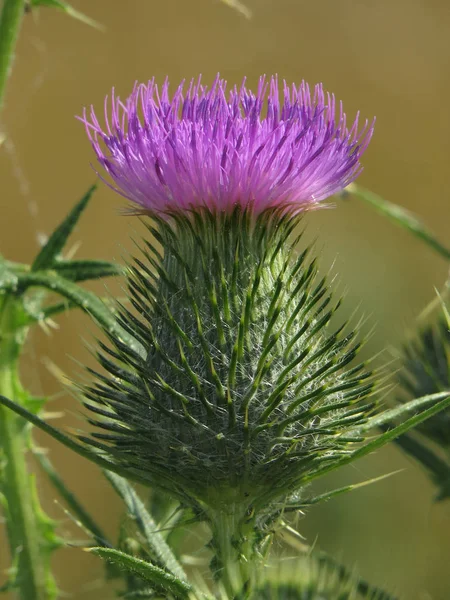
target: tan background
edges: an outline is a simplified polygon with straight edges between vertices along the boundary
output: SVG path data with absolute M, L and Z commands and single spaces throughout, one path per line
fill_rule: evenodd
M 446 0 L 247 0 L 254 17 L 249 21 L 217 0 L 74 0 L 73 5 L 105 25 L 106 31 L 101 33 L 48 8 L 26 16 L 2 119 L 8 138 L 0 154 L 0 225 L 1 253 L 14 260 L 29 261 L 37 250 L 39 236 L 47 234 L 96 178 L 88 165 L 93 157 L 82 127 L 74 118 L 86 104 L 100 105 L 113 84 L 122 96 L 127 96 L 135 80 L 169 77 L 174 82 L 202 73 L 209 82 L 218 70 L 233 85 L 247 75 L 252 85 L 261 73 L 276 73 L 290 81 L 321 82 L 343 100 L 347 115 L 377 116 L 376 134 L 364 160 L 365 170 L 360 183 L 416 212 L 444 241 L 449 238 L 450 124 L 448 113 L 450 50 L 450 3 Z M 387 449 L 326 484 L 328 488 L 342 481 L 355 482 L 399 468 L 407 469 L 395 477 L 313 510 L 300 523 L 302 534 L 357 568 L 367 579 L 401 593 L 406 600 L 447 600 L 450 596 L 450 504 L 432 505 L 432 488 L 423 473 L 393 449 Z M 356 201 L 340 202 L 336 210 L 319 212 L 308 217 L 310 234 L 317 234 L 325 267 L 333 262 L 346 293 L 349 313 L 359 304 L 369 320 L 364 330 L 376 329 L 370 343 L 372 352 L 399 344 L 405 329 L 445 280 L 448 267 L 442 259 Z M 57 394 L 60 387 L 43 363 L 47 356 L 71 376 L 80 371 L 75 360 L 90 360 L 81 337 L 91 342 L 96 329 L 82 315 L 60 317 L 60 330 L 51 337 L 35 331 L 25 360 L 24 378 L 36 393 Z M 117 214 L 122 201 L 103 185 L 72 239 L 83 241 L 78 257 L 121 258 L 136 223 Z M 51 456 L 69 483 L 113 536 L 121 508 L 94 467 L 39 435 L 39 442 L 52 448 Z M 53 560 L 61 589 L 77 600 L 113 599 L 113 591 L 101 590 L 101 562 L 77 549 L 60 551 Z M 61 529 L 83 539 L 83 533 L 74 529 L 47 485 L 39 484 L 46 509 L 61 522 Z M 81 425 L 75 401 L 62 394 L 56 396 L 50 408 L 67 411 L 67 423 Z M 0 553 L 1 569 L 7 566 L 5 552 Z

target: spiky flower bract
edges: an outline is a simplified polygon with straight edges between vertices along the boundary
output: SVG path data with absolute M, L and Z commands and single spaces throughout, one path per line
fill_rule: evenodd
M 260 581 L 253 593 L 250 600 L 365 600 L 394 600 L 393 596 L 379 589 L 371 587 L 365 582 L 359 580 L 353 575 L 349 573 L 341 566 L 324 563 L 316 558 L 310 556 L 306 558 L 286 561 L 285 566 L 275 565 L 264 570 Z
M 450 390 L 450 335 L 449 324 L 444 314 L 440 315 L 438 319 L 421 327 L 417 336 L 404 345 L 403 352 L 403 364 L 398 373 L 399 389 L 398 400 L 406 403 L 409 399 Z M 417 428 L 420 433 L 450 453 L 450 411 L 447 409 L 421 423 Z
M 255 95 L 243 85 L 227 90 L 227 84 L 217 76 L 210 89 L 192 81 L 185 91 L 183 82 L 170 98 L 168 80 L 160 90 L 154 80 L 145 85 L 136 85 L 130 97 L 124 103 L 112 92 L 110 107 L 105 99 L 105 126 L 101 125 L 92 106 L 89 114 L 85 111 L 82 118 L 98 160 L 112 181 L 114 189 L 145 211 L 155 213 L 199 207 L 231 212 L 237 204 L 243 208 L 250 206 L 255 215 L 269 208 L 285 206 L 292 213 L 315 207 L 322 200 L 341 190 L 355 179 L 362 169 L 360 159 L 373 133 L 373 124 L 359 127 L 358 118 L 348 128 L 342 102 L 337 110 L 334 96 L 324 92 L 321 84 L 316 85 L 312 93 L 305 82 L 290 87 L 285 81 L 280 91 L 277 78 L 261 78 Z
M 129 267 L 129 296 L 132 307 L 122 308 L 118 324 L 142 344 L 141 356 L 111 335 L 112 347 L 104 347 L 99 359 L 109 375 L 99 375 L 98 384 L 87 391 L 88 407 L 102 417 L 93 423 L 105 432 L 95 432 L 87 441 L 109 453 L 137 477 L 172 492 L 185 501 L 214 509 L 239 504 L 243 510 L 260 509 L 298 489 L 305 478 L 323 465 L 338 460 L 360 436 L 354 432 L 374 406 L 367 398 L 372 388 L 371 376 L 362 365 L 349 366 L 359 349 L 352 332 L 329 331 L 329 323 L 339 303 L 333 304 L 324 279 L 317 280 L 315 261 L 309 260 L 307 250 L 297 257 L 291 237 L 299 218 L 268 211 L 258 217 L 237 207 L 230 215 L 199 211 L 157 220 L 157 226 L 149 225 L 155 241 L 146 241 L 141 255 Z M 156 241 L 165 249 L 161 256 Z

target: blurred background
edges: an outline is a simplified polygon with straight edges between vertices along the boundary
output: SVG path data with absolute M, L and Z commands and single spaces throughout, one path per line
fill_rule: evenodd
M 218 72 L 232 84 L 239 83 L 245 75 L 253 86 L 259 75 L 276 73 L 290 82 L 320 82 L 342 100 L 348 116 L 377 117 L 375 136 L 363 160 L 365 169 L 359 183 L 415 212 L 445 242 L 449 239 L 450 129 L 448 110 L 450 51 L 450 5 L 448 0 L 330 0 L 311 2 L 299 0 L 245 0 L 252 13 L 251 20 L 217 0 L 73 0 L 72 5 L 105 26 L 102 33 L 49 8 L 26 15 L 2 118 L 6 141 L 0 149 L 1 210 L 0 252 L 11 260 L 30 262 L 44 238 L 97 178 L 88 164 L 94 159 L 82 125 L 73 117 L 92 103 L 101 111 L 104 96 L 115 86 L 117 93 L 126 98 L 136 80 L 145 81 L 154 76 L 161 83 L 167 74 L 173 83 L 202 74 L 206 83 Z M 450 596 L 450 503 L 432 504 L 434 490 L 421 470 L 391 447 L 320 484 L 321 491 L 403 468 L 400 474 L 315 508 L 300 520 L 299 529 L 309 542 L 333 554 L 370 581 L 410 600 L 447 600 Z M 331 266 L 346 294 L 345 310 L 350 314 L 356 309 L 367 317 L 362 333 L 373 331 L 366 354 L 382 352 L 381 360 L 387 363 L 422 309 L 435 297 L 434 287 L 441 288 L 448 274 L 448 264 L 426 247 L 355 200 L 336 200 L 336 208 L 307 215 L 308 236 L 316 237 L 324 270 Z M 24 380 L 36 393 L 54 396 L 49 410 L 65 412 L 58 425 L 82 427 L 77 403 L 65 393 L 47 367 L 50 361 L 74 378 L 81 370 L 77 363 L 93 363 L 85 344 L 94 342 L 95 328 L 85 316 L 74 312 L 59 318 L 60 329 L 49 336 L 40 331 L 33 332 L 24 362 Z M 78 257 L 122 260 L 140 226 L 135 220 L 120 215 L 122 200 L 102 184 L 71 240 L 82 242 L 77 252 Z M 67 481 L 111 535 L 115 536 L 122 506 L 94 467 L 37 433 L 37 437 Z M 72 598 L 87 600 L 115 598 L 113 588 L 102 587 L 102 563 L 78 548 L 59 551 L 53 560 L 60 588 Z M 39 478 L 39 489 L 45 509 L 60 523 L 60 532 L 81 539 L 86 536 L 72 524 L 52 490 Z M 0 571 L 8 566 L 7 551 L 0 551 Z M 105 282 L 93 288 L 102 292 Z

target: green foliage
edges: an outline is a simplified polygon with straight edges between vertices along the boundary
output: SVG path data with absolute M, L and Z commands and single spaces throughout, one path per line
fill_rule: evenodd
M 237 210 L 229 216 L 199 212 L 148 223 L 152 239 L 143 242 L 142 257 L 136 257 L 127 268 L 130 304 L 115 313 L 96 296 L 80 288 L 75 281 L 122 271 L 102 261 L 65 261 L 61 254 L 65 241 L 90 197 L 89 193 L 52 235 L 31 269 L 3 260 L 3 294 L 22 307 L 17 325 L 25 329 L 43 315 L 58 314 L 66 304 L 45 305 L 46 291 L 55 291 L 96 318 L 109 340 L 98 354 L 102 372 L 94 373 L 97 383 L 81 390 L 96 430 L 78 441 L 50 425 L 37 414 L 41 403 L 0 394 L 0 402 L 78 453 L 118 475 L 153 485 L 183 502 L 195 519 L 205 519 L 211 528 L 212 572 L 230 599 L 246 584 L 245 598 L 257 597 L 251 586 L 261 583 L 257 566 L 263 558 L 263 547 L 280 515 L 354 489 L 358 484 L 309 498 L 303 490 L 310 481 L 381 447 L 450 404 L 448 390 L 427 395 L 378 414 L 373 396 L 373 377 L 362 364 L 353 364 L 359 348 L 354 332 L 330 326 L 340 302 L 333 302 L 324 279 L 318 279 L 316 263 L 308 249 L 297 255 L 299 219 L 276 211 L 259 217 Z M 112 474 L 107 475 L 124 502 L 135 531 L 124 528 L 115 549 L 47 462 L 42 465 L 78 520 L 98 544 L 92 551 L 106 560 L 127 580 L 125 597 L 196 597 L 197 592 L 187 583 L 185 573 L 145 505 L 126 481 Z M 275 591 L 271 582 L 257 592 L 295 598 L 325 598 L 330 589 L 339 600 L 356 600 L 354 582 L 347 577 L 328 588 L 317 586 L 326 579 L 321 576 L 312 587 L 284 584 Z M 385 431 L 372 439 L 366 437 L 377 426 Z M 365 596 L 377 600 L 388 596 Z
M 40 507 L 35 488 L 34 478 L 28 474 L 25 453 L 29 443 L 29 432 L 24 421 L 2 407 L 0 411 L 0 493 L 12 564 L 9 581 L 7 587 L 16 588 L 22 600 L 53 600 L 56 596 L 56 586 L 50 570 L 50 557 L 52 552 L 58 545 L 52 521 L 45 516 Z M 29 397 L 21 384 L 18 371 L 18 362 L 21 350 L 26 337 L 26 329 L 24 325 L 24 311 L 20 302 L 4 293 L 0 298 L 0 393 L 3 392 L 35 413 L 40 403 Z
M 10 74 L 12 70 L 12 66 L 15 53 L 15 49 L 19 34 L 27 0 L 3 0 L 0 12 L 0 110 L 3 108 L 6 86 Z
M 63 445 L 101 467 L 121 475 L 130 474 L 123 466 L 115 464 L 114 462 L 105 458 L 99 453 L 90 450 L 83 444 L 78 442 L 70 436 L 61 431 L 44 420 L 18 403 L 0 394 L 0 405 L 6 407 L 35 426 L 36 426 Z M 140 483 L 148 483 L 144 480 L 135 474 L 130 478 Z
M 53 271 L 31 272 L 17 275 L 15 287 L 23 293 L 30 288 L 36 287 L 56 293 L 69 301 L 67 308 L 78 308 L 87 314 L 103 328 L 119 338 L 124 343 L 129 344 L 132 349 L 139 353 L 141 347 L 137 341 L 118 325 L 117 321 L 110 307 L 94 293 L 84 289 L 67 278 L 59 276 Z M 44 320 L 47 315 L 61 311 L 61 303 L 56 306 L 43 307 L 39 304 L 32 312 L 28 311 L 30 322 Z M 3 291 L 9 291 L 6 286 Z M 8 288 L 13 291 L 12 285 Z M 116 270 L 116 276 L 120 270 Z M 37 299 L 41 298 L 40 294 Z
M 144 547 L 153 562 L 180 579 L 186 579 L 186 574 L 162 535 L 158 530 L 157 524 L 135 491 L 125 479 L 105 470 L 105 475 L 124 502 L 126 507 L 128 516 L 134 521 L 139 532 L 143 538 Z
M 31 269 L 33 271 L 38 271 L 52 267 L 56 261 L 60 259 L 62 250 L 63 250 L 70 235 L 78 222 L 80 217 L 87 206 L 97 186 L 92 186 L 82 198 L 74 207 L 67 216 L 53 232 L 33 262 Z
M 165 598 L 183 599 L 188 597 L 192 588 L 188 583 L 178 578 L 164 570 L 147 562 L 118 550 L 108 548 L 98 547 L 96 548 L 91 548 L 90 551 L 104 559 L 109 561 L 122 570 L 138 576 L 148 582 L 154 588 L 158 591 L 163 592 Z
M 97 315 L 105 323 L 114 324 L 109 309 L 93 294 L 82 289 L 73 282 L 82 280 L 120 274 L 120 270 L 114 265 L 100 261 L 68 261 L 60 255 L 69 236 L 92 196 L 92 187 L 51 236 L 30 267 L 0 258 L 0 393 L 7 395 L 27 416 L 31 414 L 37 418 L 47 398 L 36 398 L 21 386 L 19 374 L 19 358 L 31 324 L 46 322 L 46 318 L 61 311 L 61 304 L 52 306 L 47 303 L 48 291 L 59 292 L 70 300 L 71 306 L 78 306 Z M 13 566 L 10 570 L 10 579 L 4 587 L 17 589 L 22 600 L 50 600 L 57 597 L 57 588 L 51 573 L 50 563 L 52 552 L 63 543 L 55 535 L 55 525 L 41 510 L 35 487 L 34 478 L 28 474 L 25 454 L 27 449 L 34 448 L 26 421 L 1 407 L 0 415 L 0 489 Z M 74 496 L 70 494 L 47 460 L 47 472 L 64 497 L 87 520 L 88 514 L 82 512 L 81 507 Z M 66 302 L 62 308 L 70 308 Z
M 92 260 L 67 260 L 61 255 L 69 237 L 92 197 L 95 187 L 93 185 L 54 231 L 33 262 L 31 268 L 26 265 L 5 260 L 0 255 L 0 295 L 9 294 L 22 298 L 23 314 L 22 326 L 45 322 L 45 320 L 62 312 L 76 307 L 87 313 L 103 328 L 109 330 L 138 351 L 139 347 L 135 340 L 118 328 L 111 309 L 95 294 L 78 286 L 77 282 L 124 274 L 122 267 L 108 261 Z M 48 292 L 56 293 L 67 301 L 49 305 L 47 300 Z
M 72 260 L 68 261 L 56 261 L 53 266 L 53 270 L 57 272 L 61 277 L 77 282 L 97 279 L 110 276 L 122 275 L 123 271 L 118 265 L 108 261 L 96 260 Z

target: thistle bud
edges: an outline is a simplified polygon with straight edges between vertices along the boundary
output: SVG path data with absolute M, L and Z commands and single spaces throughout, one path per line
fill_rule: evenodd
M 284 566 L 268 569 L 266 573 L 266 580 L 261 581 L 251 596 L 252 600 L 360 600 L 364 598 L 374 600 L 395 600 L 393 596 L 383 590 L 371 586 L 350 573 L 342 566 L 326 560 L 321 560 L 313 556 L 287 561 Z
M 98 358 L 110 376 L 99 375 L 98 383 L 87 391 L 88 407 L 102 417 L 92 422 L 103 432 L 95 431 L 90 442 L 111 454 L 139 477 L 160 486 L 189 502 L 197 501 L 213 509 L 238 504 L 246 508 L 263 506 L 296 490 L 304 478 L 323 463 L 339 459 L 352 442 L 352 428 L 363 420 L 373 405 L 367 399 L 372 387 L 371 377 L 362 365 L 349 366 L 359 349 L 353 334 L 343 330 L 329 331 L 329 322 L 340 303 L 333 303 L 324 279 L 316 279 L 316 266 L 306 250 L 298 255 L 290 236 L 299 219 L 268 210 L 259 217 L 238 208 L 229 215 L 198 211 L 156 220 L 158 225 L 148 227 L 165 251 L 162 256 L 153 241 L 145 240 L 142 256 L 129 265 L 128 281 L 130 306 L 121 308 L 118 324 L 140 342 L 145 352 L 141 355 L 112 336 L 112 346 L 104 347 Z
M 400 384 L 398 398 L 399 402 L 407 402 L 409 399 L 449 390 L 450 386 L 450 339 L 449 324 L 444 315 L 440 315 L 438 319 L 421 327 L 416 337 L 403 346 L 403 367 L 399 370 L 398 379 Z M 416 430 L 450 453 L 450 413 L 448 409 L 419 424 Z

